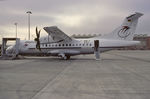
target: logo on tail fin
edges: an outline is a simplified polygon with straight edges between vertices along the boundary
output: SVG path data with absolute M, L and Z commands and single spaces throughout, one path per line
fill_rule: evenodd
M 129 29 L 131 28 L 127 26 L 123 26 L 122 29 L 121 28 L 118 32 L 118 36 L 125 39 L 127 37 L 130 35 Z

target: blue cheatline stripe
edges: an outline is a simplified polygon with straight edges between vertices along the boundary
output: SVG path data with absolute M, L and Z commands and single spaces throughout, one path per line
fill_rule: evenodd
M 40 48 L 43 49 L 80 49 L 82 47 L 61 47 L 63 48 L 57 47 L 53 47 L 55 48 Z M 28 48 L 31 49 L 37 49 L 35 48 Z
M 62 48 L 58 47 L 53 47 L 55 48 L 40 48 L 43 49 L 74 49 L 87 48 L 95 48 L 93 47 L 60 47 Z M 98 47 L 101 48 L 124 48 L 122 47 Z M 28 48 L 31 49 L 37 49 L 35 48 Z

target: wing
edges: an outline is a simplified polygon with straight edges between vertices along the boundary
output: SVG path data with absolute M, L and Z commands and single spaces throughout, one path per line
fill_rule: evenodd
M 58 28 L 56 26 L 52 26 L 50 27 L 46 27 L 42 28 L 50 35 L 51 35 L 51 36 L 55 42 L 60 42 L 64 41 L 68 42 L 72 41 L 72 38 L 71 38 Z

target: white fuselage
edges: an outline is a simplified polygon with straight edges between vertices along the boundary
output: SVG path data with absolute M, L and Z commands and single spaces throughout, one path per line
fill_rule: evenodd
M 102 52 L 110 50 L 127 46 L 131 46 L 139 43 L 139 41 L 133 41 L 117 40 L 100 39 L 95 38 L 85 39 L 74 39 L 70 42 L 62 42 L 56 43 L 51 40 L 47 40 L 47 38 L 43 38 L 40 44 L 41 50 L 40 52 L 37 48 L 36 50 L 36 42 L 34 41 L 21 41 L 19 45 L 19 54 L 24 55 L 39 55 L 43 54 L 44 55 L 48 55 L 57 56 L 57 55 L 62 53 L 66 55 L 73 56 L 71 55 L 88 54 L 93 54 L 94 52 L 94 42 L 95 40 L 99 40 L 99 44 L 100 52 Z M 8 53 L 8 50 L 7 51 Z

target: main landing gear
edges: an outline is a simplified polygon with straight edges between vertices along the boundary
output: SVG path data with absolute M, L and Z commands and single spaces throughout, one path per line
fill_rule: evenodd
M 66 60 L 70 59 L 70 56 L 68 55 L 62 54 L 57 55 L 59 56 L 63 59 Z
M 70 56 L 66 56 L 62 57 L 64 60 L 66 60 L 70 59 Z

